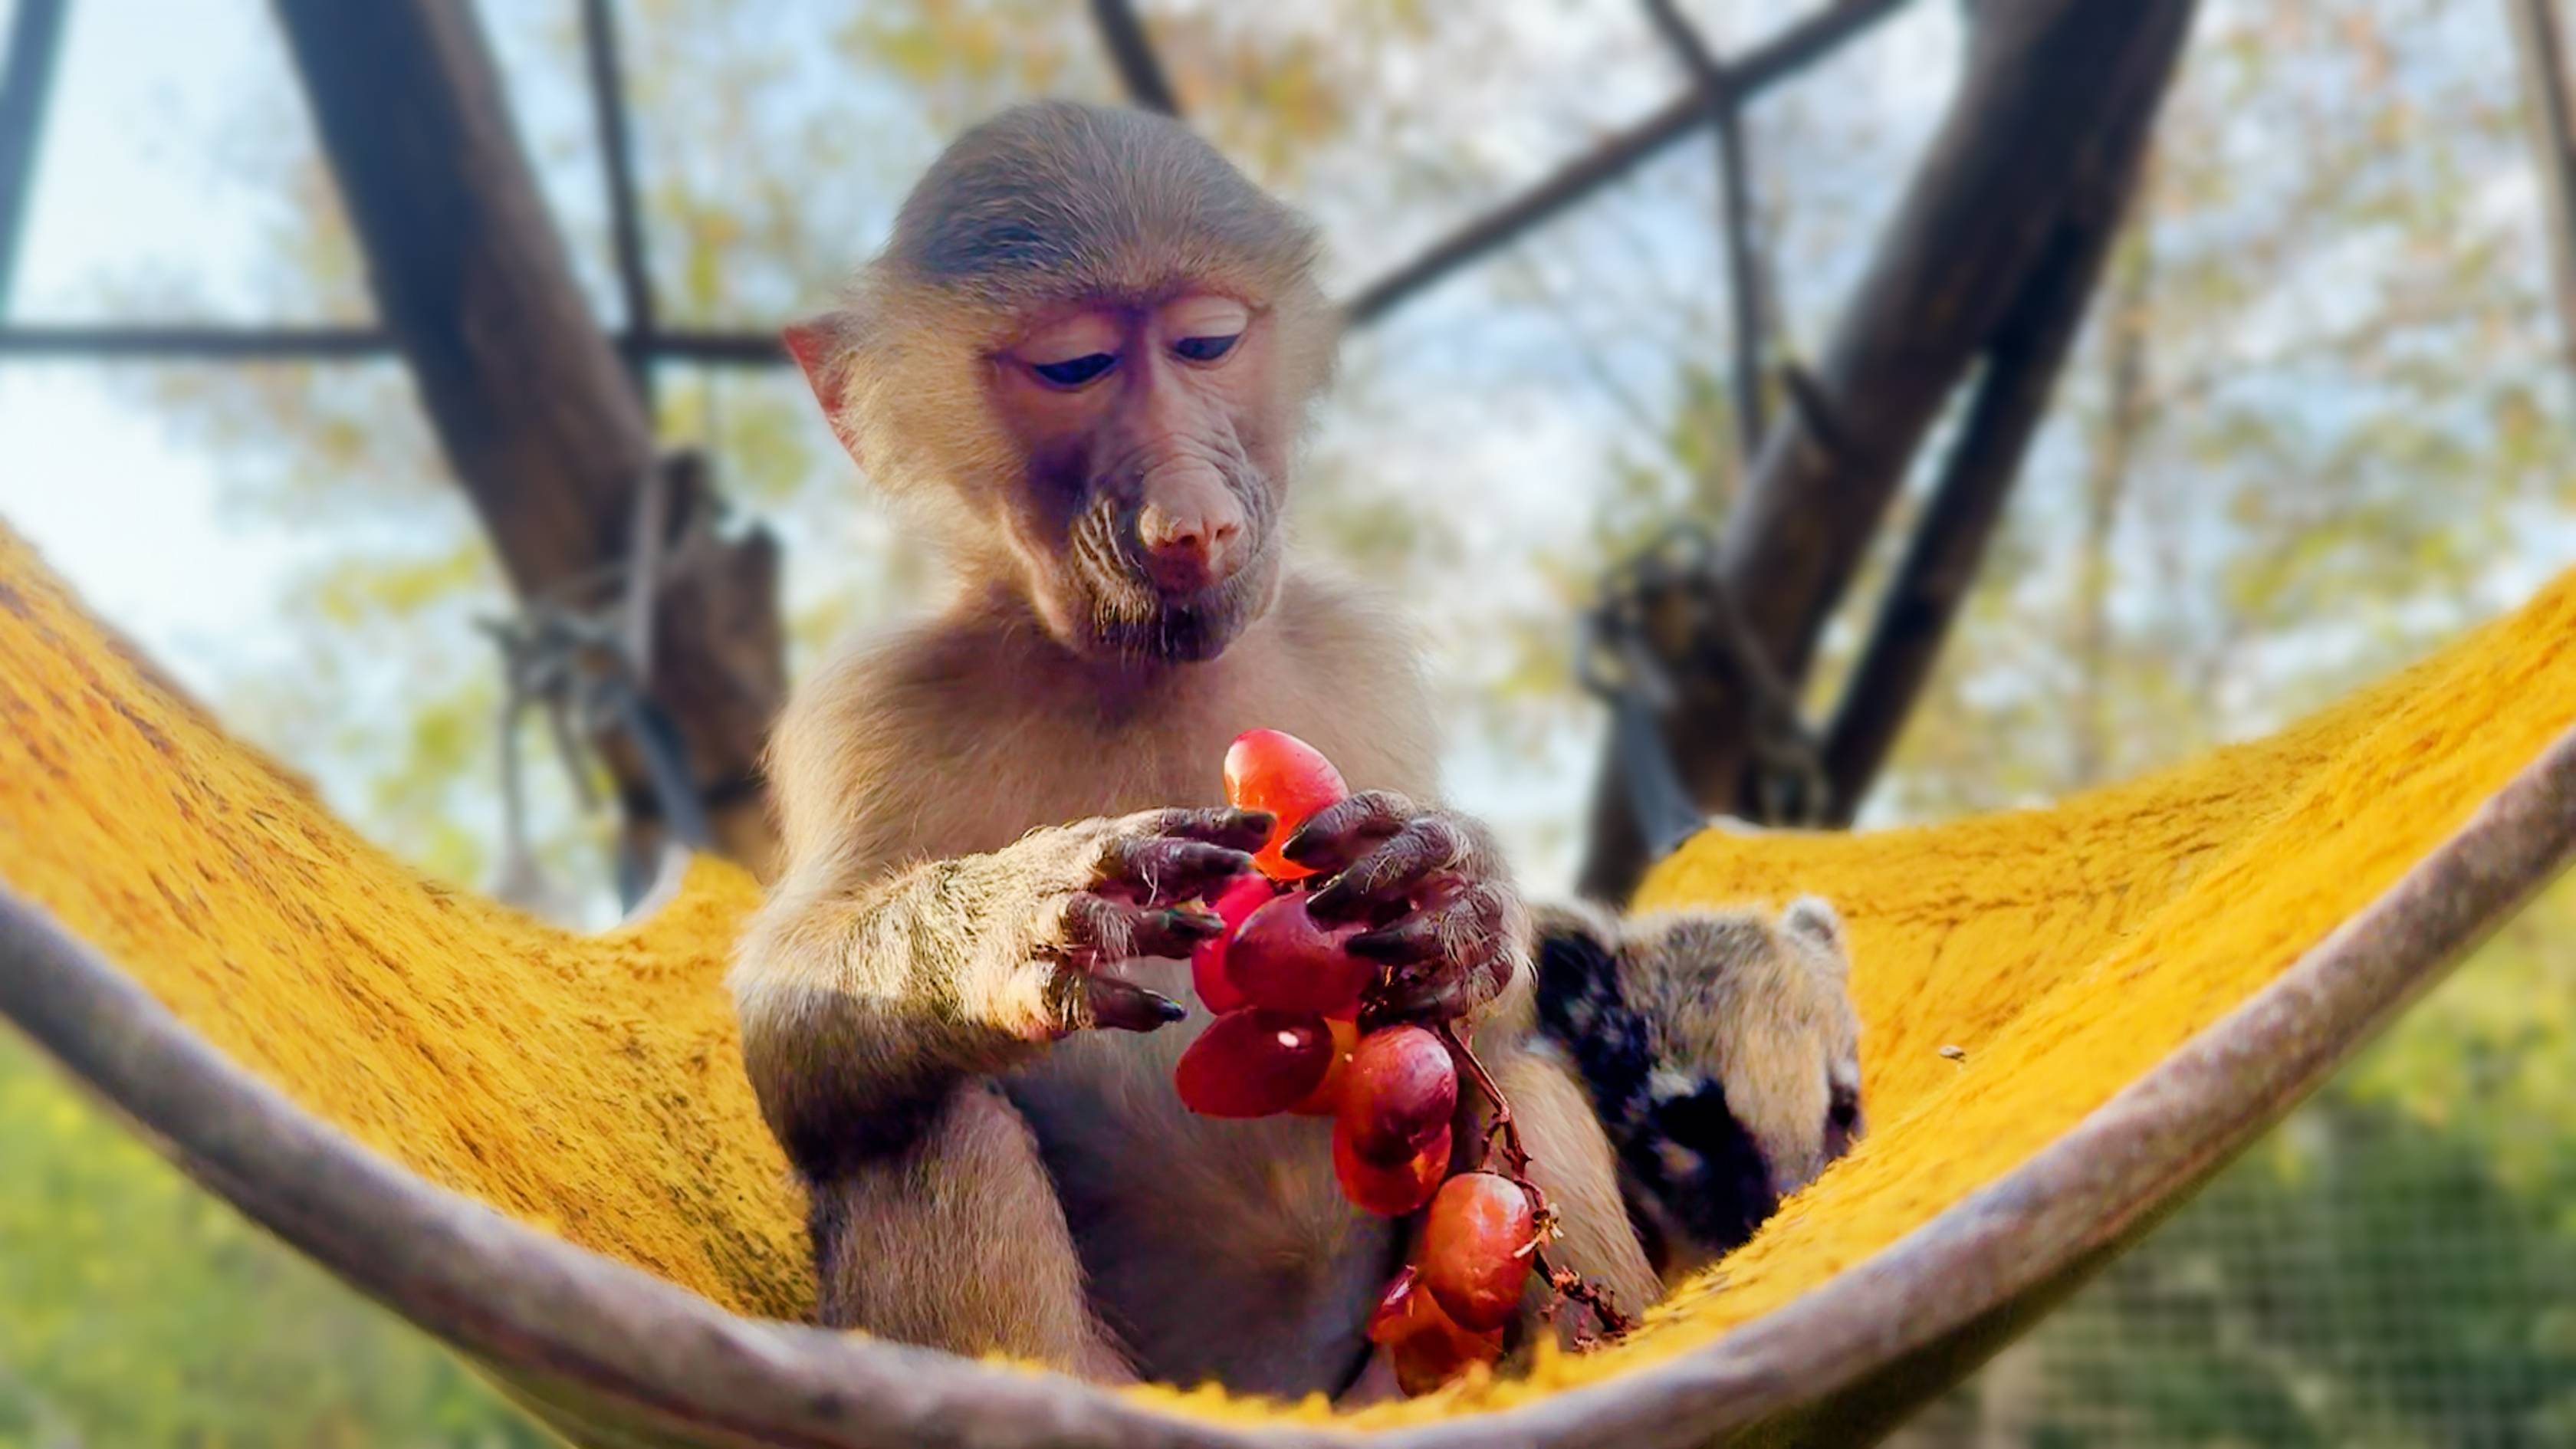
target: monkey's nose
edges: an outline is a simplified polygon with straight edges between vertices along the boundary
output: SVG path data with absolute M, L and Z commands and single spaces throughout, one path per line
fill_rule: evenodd
M 1213 586 L 1228 577 L 1235 566 L 1241 532 L 1240 519 L 1193 512 L 1169 512 L 1149 505 L 1139 517 L 1138 534 L 1145 551 L 1147 568 L 1158 587 L 1170 592 L 1191 592 Z

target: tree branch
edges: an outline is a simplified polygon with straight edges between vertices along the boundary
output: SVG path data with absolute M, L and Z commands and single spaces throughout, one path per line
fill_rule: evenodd
M 1180 116 L 1177 98 L 1155 52 L 1151 38 L 1129 0 L 1092 0 L 1092 9 L 1099 32 L 1133 105 L 1169 116 Z
M 1726 70 L 1673 0 L 1644 0 L 1651 18 L 1693 77 L 1706 101 L 1716 134 L 1721 191 L 1721 222 L 1727 257 L 1733 325 L 1732 389 L 1742 458 L 1748 463 L 1757 455 L 1766 429 L 1763 385 L 1766 344 L 1763 290 L 1753 229 L 1751 185 L 1741 105 Z
M 2136 0 L 2113 6 L 2078 0 L 1982 0 L 1960 92 L 1811 378 L 1801 388 L 1811 399 L 1771 433 L 1706 583 L 1716 602 L 1701 615 L 1736 624 L 1793 692 L 1805 678 L 1829 609 L 1843 595 L 1904 472 L 1947 397 L 1996 339 L 2063 228 L 2072 198 L 2092 179 L 2127 169 L 2126 138 L 2151 118 L 2171 76 L 2194 0 Z M 1759 803 L 1755 696 L 1725 639 L 1658 641 L 1680 702 L 1666 717 L 1666 738 L 1683 778 L 1706 809 L 1743 811 Z M 1604 754 L 1580 888 L 1597 899 L 1625 899 L 1648 863 L 1628 806 L 1623 765 L 1616 754 Z
M 378 311 L 411 372 L 448 461 L 479 514 L 507 576 L 523 601 L 558 599 L 614 571 L 627 557 L 642 484 L 659 468 L 648 418 L 608 338 L 590 317 L 508 114 L 498 76 L 471 7 L 448 0 L 275 0 L 332 173 L 364 254 Z M 764 868 L 771 839 L 752 786 L 766 729 L 784 694 L 783 635 L 777 614 L 775 541 L 757 530 L 737 539 L 710 539 L 698 565 L 660 590 L 652 659 L 640 662 L 646 690 L 686 737 L 689 777 L 707 798 L 725 852 Z M 627 807 L 628 843 L 640 853 L 659 838 L 646 762 L 636 750 L 602 741 Z M 684 470 L 673 476 L 669 518 L 708 527 L 719 503 Z
M 1709 120 L 1708 98 L 1696 87 L 1567 164 L 1512 200 L 1463 225 L 1354 294 L 1342 307 L 1347 326 L 1365 327 L 1466 264 L 1507 243 L 1623 177 Z M 1841 0 L 1748 52 L 1726 70 L 1730 92 L 1740 104 L 1836 49 L 1845 41 L 1902 6 L 1907 0 Z
M 1708 102 L 1696 87 L 1498 209 L 1469 223 L 1355 294 L 1342 310 L 1350 326 L 1368 325 L 1457 269 L 1616 181 L 1706 121 Z M 0 328 L 0 356 L 93 356 L 191 359 L 364 357 L 392 352 L 395 340 L 371 329 L 329 326 L 249 329 L 212 324 L 82 324 Z M 1788 78 L 1908 2 L 1904 0 L 1841 0 L 1743 55 L 1726 71 L 1739 103 Z M 631 328 L 616 339 L 620 353 L 656 359 L 744 365 L 776 365 L 788 361 L 776 338 L 766 333 L 718 331 L 636 333 Z M 1121 0 L 1094 0 L 1107 35 L 1118 14 L 1142 36 L 1141 24 Z M 1131 75 L 1119 64 L 1139 104 L 1151 104 L 1137 82 L 1162 83 L 1148 47 L 1136 53 L 1153 69 Z M 29 7 L 61 0 L 26 0 Z M 1113 61 L 1121 53 L 1112 37 Z
M 581 0 L 583 42 L 595 119 L 600 141 L 627 341 L 649 344 L 657 325 L 637 195 L 631 138 L 618 50 L 614 0 Z M 649 356 L 641 350 L 619 347 L 649 415 L 654 394 Z
M 2506 0 L 2522 70 L 2534 168 L 2542 196 L 2550 267 L 2561 332 L 2561 347 L 2571 366 L 2576 366 L 2576 116 L 2570 100 L 2564 35 L 2555 0 Z
M 331 324 L 246 327 L 215 323 L 0 324 L 0 361 L 11 357 L 178 361 L 274 360 L 279 361 L 351 360 L 395 355 L 398 343 L 390 333 L 375 327 Z M 685 330 L 656 332 L 648 339 L 626 331 L 611 338 L 620 354 L 703 364 L 750 366 L 782 365 L 789 360 L 775 332 Z
M 11 24 L 6 59 L 0 62 L 0 318 L 7 315 L 17 253 L 22 237 L 52 80 L 60 50 L 66 0 L 20 0 Z
M 2067 214 L 1989 347 L 1973 404 L 1894 579 L 1882 599 L 1875 623 L 1826 736 L 1823 754 L 1830 799 L 1825 816 L 1832 825 L 1850 824 L 1930 675 L 1950 627 L 1971 589 L 1983 554 L 2076 338 L 2121 224 L 2145 148 L 2149 117 L 2143 114 L 2105 149 L 2128 148 L 2127 167 L 2088 179 L 2069 200 Z

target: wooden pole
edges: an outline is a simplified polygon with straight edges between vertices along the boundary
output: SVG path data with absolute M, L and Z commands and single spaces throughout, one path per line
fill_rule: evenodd
M 494 64 L 467 0 L 275 0 L 339 193 L 359 239 L 382 320 L 407 362 L 446 457 L 479 514 L 509 580 L 524 601 L 559 599 L 626 561 L 643 482 L 660 465 L 643 405 L 608 337 L 589 313 L 514 131 Z M 760 746 L 784 692 L 783 637 L 777 614 L 775 542 L 756 531 L 712 545 L 689 572 L 667 579 L 660 590 L 647 692 L 685 736 L 690 776 L 704 798 L 724 852 L 764 869 L 771 844 L 755 789 Z M 646 847 L 661 834 L 645 763 L 632 749 L 609 749 L 634 845 Z M 667 514 L 679 526 L 710 523 L 718 501 L 683 470 Z
M 1177 98 L 1140 17 L 1129 0 L 1093 0 L 1092 7 L 1096 25 L 1131 101 L 1136 106 L 1172 117 L 1180 114 Z
M 650 348 L 658 324 L 644 242 L 613 0 L 582 0 L 582 35 L 590 91 L 603 162 L 603 179 L 610 212 L 625 331 L 619 350 L 649 415 L 655 396 Z
M 329 361 L 392 356 L 399 350 L 392 334 L 373 326 L 243 326 L 184 323 L 26 324 L 0 326 L 0 360 L 14 357 L 173 361 Z M 704 365 L 777 367 L 790 361 L 776 333 L 766 332 L 657 329 L 647 338 L 623 331 L 611 339 L 620 355 Z
M 1792 391 L 1800 400 L 1771 431 L 1705 585 L 1714 602 L 1701 614 L 1724 625 L 1705 638 L 1658 642 L 1677 705 L 1667 713 L 1665 737 L 1679 773 L 1705 810 L 1763 814 L 1756 725 L 1780 710 L 1758 681 L 1776 677 L 1795 700 L 1831 607 L 1844 595 L 1895 491 L 1946 400 L 1989 353 L 2060 237 L 2070 207 L 2099 177 L 2126 172 L 2126 142 L 2154 112 L 2174 70 L 2195 0 L 1982 0 L 1959 94 L 1825 350 L 1817 373 Z M 1648 865 L 1619 752 L 1604 752 L 1578 888 L 1595 899 L 1624 900 Z
M 1346 322 L 1353 327 L 1368 325 L 1466 265 L 1507 244 L 1619 180 L 1708 122 L 1710 111 L 1707 94 L 1696 85 L 1643 120 L 1611 136 L 1508 201 L 1467 222 L 1356 292 L 1343 306 Z M 1733 60 L 1724 71 L 1729 93 L 1739 105 L 1825 56 L 1904 5 L 1908 0 L 1838 0 Z
M 2570 99 L 2563 25 L 2555 0 L 2505 0 L 2520 60 L 2531 132 L 2533 164 L 2543 203 L 2550 271 L 2560 324 L 2560 346 L 2571 366 L 2576 368 L 2576 116 Z
M 1850 824 L 1910 714 L 1973 584 L 1986 546 L 2040 424 L 2116 240 L 2144 153 L 2148 116 L 2141 114 L 2128 141 L 2129 169 L 2089 179 L 1991 346 L 1968 415 L 1893 580 L 1881 599 L 1875 623 L 1824 739 L 1822 755 L 1829 796 L 1825 814 L 1828 824 Z
M 16 258 L 32 190 L 42 130 L 65 22 L 66 0 L 20 0 L 11 23 L 6 57 L 0 60 L 0 318 L 8 314 Z
M 1726 69 L 1674 0 L 1645 0 L 1650 19 L 1695 80 L 1709 107 L 1719 159 L 1721 225 L 1727 263 L 1729 303 L 1733 322 L 1731 392 L 1742 461 L 1751 463 L 1767 430 L 1763 390 L 1766 349 L 1765 291 L 1754 229 L 1752 184 L 1742 105 Z

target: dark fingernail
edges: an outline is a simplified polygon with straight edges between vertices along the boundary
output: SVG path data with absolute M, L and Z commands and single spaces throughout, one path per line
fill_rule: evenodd
M 1400 932 L 1391 929 L 1367 932 L 1350 937 L 1343 946 L 1351 954 L 1366 959 L 1389 961 L 1402 959 L 1409 954 L 1409 943 Z
M 1191 935 L 1208 938 L 1221 934 L 1225 928 L 1224 919 L 1211 911 L 1189 907 L 1178 907 L 1160 912 L 1163 923 L 1176 934 Z
M 1094 976 L 1086 983 L 1093 1021 L 1100 1027 L 1141 1033 L 1153 1031 L 1181 1017 L 1186 1009 L 1168 997 L 1114 977 Z
M 1337 923 L 1358 917 L 1365 911 L 1368 901 L 1354 890 L 1344 886 L 1338 880 L 1315 892 L 1308 901 L 1309 914 L 1320 922 Z

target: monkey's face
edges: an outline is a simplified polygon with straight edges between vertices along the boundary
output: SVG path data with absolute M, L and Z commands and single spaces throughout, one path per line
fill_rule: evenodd
M 968 590 L 1004 589 L 1027 599 L 1051 635 L 1078 654 L 1099 659 L 1185 662 L 1216 657 L 1269 605 L 1278 587 L 1281 493 L 1304 410 L 1330 378 L 1338 320 L 1313 279 L 1317 241 L 1313 226 L 1261 191 L 1188 127 L 1136 109 L 1049 102 L 1015 108 L 974 127 L 944 151 L 905 200 L 884 253 L 862 273 L 844 306 L 785 333 L 837 434 L 875 483 L 943 541 Z
M 1005 493 L 1006 539 L 1031 601 L 1058 642 L 1087 657 L 1190 663 L 1218 656 L 1269 604 L 1279 581 L 1277 522 L 1294 418 L 1276 376 L 1273 316 L 1247 300 L 1204 290 L 1142 305 L 1079 303 L 1041 313 L 986 362 L 992 407 L 1024 462 L 1027 486 Z

